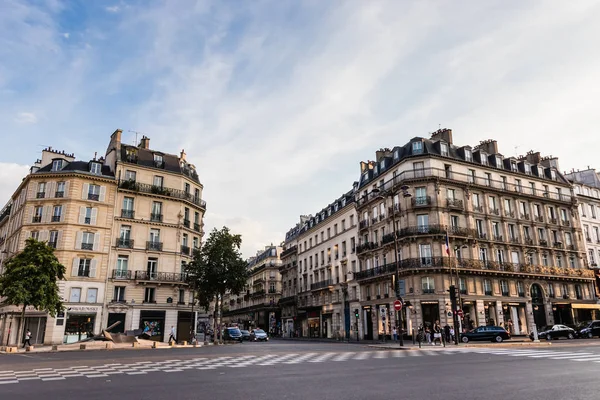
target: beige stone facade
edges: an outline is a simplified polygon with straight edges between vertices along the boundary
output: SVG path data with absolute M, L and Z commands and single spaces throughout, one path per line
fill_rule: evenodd
M 448 288 L 452 282 L 460 289 L 460 306 L 464 314 L 462 327 L 513 322 L 514 334 L 528 334 L 535 323 L 538 327 L 556 322 L 569 324 L 598 315 L 593 274 L 586 266 L 577 205 L 568 180 L 559 172 L 558 161 L 532 152 L 518 158 L 501 156 L 494 141 L 486 141 L 475 147 L 453 145 L 451 130 L 439 130 L 429 139 L 416 137 L 404 146 L 379 150 L 374 161 L 361 163 L 361 176 L 358 193 L 360 271 L 355 275 L 361 286 L 365 339 L 377 339 L 388 332 L 396 317 L 390 314 L 392 300 L 380 300 L 391 290 L 397 266 L 402 297 L 413 306 L 402 311 L 403 327 L 409 332 L 421 323 L 432 324 L 436 320 L 453 325 Z M 446 233 L 449 241 L 449 254 L 446 253 Z M 387 314 L 386 326 L 381 318 Z
M 297 239 L 301 228 L 307 217 L 303 216 L 298 224 L 287 232 L 285 240 L 282 244 L 281 263 L 280 271 L 282 282 L 282 296 L 279 301 L 279 308 L 281 309 L 282 333 L 285 337 L 295 337 L 300 335 L 300 325 L 297 320 L 298 309 L 297 308 L 298 283 L 297 270 Z
M 280 272 L 282 247 L 270 245 L 258 252 L 256 256 L 249 259 L 248 266 L 250 273 L 246 291 L 237 295 L 227 294 L 223 300 L 223 321 L 227 324 L 237 324 L 245 329 L 260 328 L 273 335 L 281 333 L 281 314 L 278 305 L 282 292 L 282 281 Z
M 191 305 L 191 295 L 182 272 L 182 264 L 190 261 L 194 249 L 199 247 L 203 236 L 203 220 L 206 204 L 202 198 L 202 186 L 193 165 L 187 162 L 184 151 L 178 156 L 149 149 L 149 138 L 144 137 L 138 147 L 121 144 L 121 131 L 117 130 L 112 135 L 105 157 L 88 161 L 76 161 L 74 155 L 46 148 L 0 214 L 0 247 L 3 251 L 1 262 L 22 250 L 28 237 L 34 237 L 54 247 L 58 259 L 67 269 L 66 280 L 59 282 L 60 292 L 65 304 L 65 311 L 54 318 L 32 309 L 27 309 L 26 324 L 32 332 L 34 343 L 56 344 L 73 342 L 84 338 L 116 322 L 120 322 L 114 331 L 134 330 L 147 328 L 154 340 L 167 340 L 170 327 L 174 325 L 186 341 L 197 318 Z M 4 306 L 0 311 L 0 339 L 4 344 L 21 342 L 16 334 L 19 323 L 18 309 Z
M 350 310 L 359 309 L 360 290 L 353 274 L 357 269 L 356 247 L 357 219 L 354 198 L 354 191 L 350 191 L 319 212 L 304 219 L 297 239 L 298 313 L 297 317 L 300 333 L 303 337 L 343 339 L 349 337 L 352 332 L 356 332 L 357 327 L 355 318 L 350 315 Z

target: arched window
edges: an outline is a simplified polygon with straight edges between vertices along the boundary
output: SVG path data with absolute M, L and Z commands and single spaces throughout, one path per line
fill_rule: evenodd
M 434 279 L 431 277 L 423 277 L 422 280 L 422 290 L 424 294 L 432 294 L 435 292 L 435 288 Z

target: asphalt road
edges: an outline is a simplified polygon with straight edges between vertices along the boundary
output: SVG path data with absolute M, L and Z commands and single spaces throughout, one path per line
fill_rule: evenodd
M 599 399 L 600 387 L 597 377 L 600 372 L 600 345 L 566 346 L 506 348 L 501 347 L 473 348 L 425 348 L 421 350 L 380 350 L 352 344 L 336 344 L 274 341 L 267 343 L 246 343 L 242 345 L 220 346 L 192 349 L 109 351 L 0 356 L 0 399 L 107 399 L 111 398 L 138 399 L 224 399 L 231 400 L 264 399 L 391 399 L 510 399 Z

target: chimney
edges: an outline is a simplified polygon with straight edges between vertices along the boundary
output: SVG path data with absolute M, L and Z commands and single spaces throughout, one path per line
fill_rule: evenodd
M 498 150 L 497 141 L 492 139 L 489 140 L 481 141 L 477 147 L 478 148 L 489 154 L 498 154 Z
M 185 161 L 186 159 L 186 154 L 184 149 L 183 148 L 180 154 L 180 161 Z
M 111 142 L 118 143 L 122 142 L 121 141 L 122 131 L 121 129 L 117 129 L 111 136 Z
M 526 160 L 531 164 L 536 165 L 540 164 L 541 158 L 540 152 L 536 152 L 534 153 L 532 149 L 531 151 L 527 152 L 526 156 Z
M 438 130 L 432 134 L 430 139 L 433 141 L 443 140 L 449 144 L 449 145 L 453 145 L 452 130 L 447 128 L 443 128 Z
M 150 140 L 148 137 L 144 136 L 142 136 L 142 138 L 138 147 L 142 149 L 149 149 L 149 146 Z

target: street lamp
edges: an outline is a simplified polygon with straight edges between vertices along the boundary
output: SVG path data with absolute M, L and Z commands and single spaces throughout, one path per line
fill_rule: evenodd
M 395 274 L 394 287 L 397 300 L 402 301 L 399 291 L 399 262 L 398 257 L 399 253 L 398 242 L 398 236 L 396 228 L 396 206 L 392 203 L 392 222 L 394 234 L 395 264 Z M 402 310 L 401 310 L 396 313 L 396 325 L 399 330 L 400 338 L 399 345 L 404 346 L 403 336 L 402 319 Z M 412 196 L 408 191 L 409 187 L 407 185 L 403 185 L 399 188 L 402 193 L 404 198 L 408 198 Z M 389 197 L 393 198 L 393 197 L 400 192 L 389 191 L 380 193 L 378 197 L 384 198 Z M 376 194 L 383 192 L 378 188 L 375 188 L 370 192 Z

